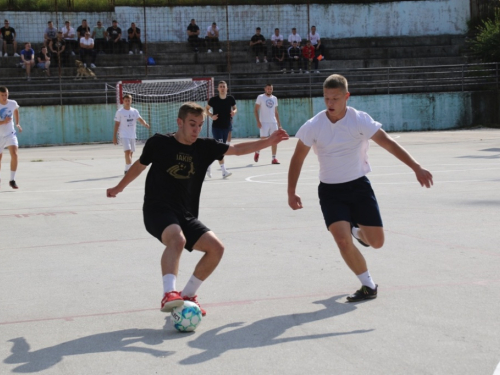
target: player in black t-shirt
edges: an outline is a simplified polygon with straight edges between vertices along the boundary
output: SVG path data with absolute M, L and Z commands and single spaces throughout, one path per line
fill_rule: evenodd
M 233 96 L 227 94 L 227 83 L 224 81 L 220 81 L 218 87 L 219 95 L 210 98 L 206 107 L 206 114 L 213 120 L 212 127 L 212 137 L 220 142 L 225 143 L 228 141 L 228 135 L 232 128 L 232 118 L 237 114 L 236 102 Z M 218 162 L 221 167 L 223 179 L 228 177 L 233 174 L 225 169 L 224 158 Z M 211 178 L 211 173 L 210 169 L 207 169 L 207 176 Z
M 199 138 L 205 118 L 205 110 L 197 103 L 185 103 L 180 108 L 177 121 L 178 129 L 175 133 L 163 135 L 157 133 L 146 142 L 140 159 L 135 162 L 117 186 L 107 190 L 107 197 L 115 197 L 121 192 L 151 164 L 146 180 L 143 210 L 144 221 L 147 231 L 159 240 L 166 246 L 161 259 L 164 293 L 161 303 L 161 311 L 168 312 L 181 305 L 187 300 L 198 304 L 196 293 L 201 284 L 214 271 L 221 259 L 224 251 L 224 246 L 214 233 L 198 219 L 199 199 L 206 169 L 215 159 L 220 160 L 226 155 L 245 155 L 288 139 L 288 134 L 283 130 L 276 131 L 268 138 L 260 140 L 230 145 L 208 138 Z M 189 251 L 194 249 L 205 253 L 196 266 L 193 274 L 182 292 L 176 291 L 176 280 L 183 247 Z M 203 316 L 207 313 L 201 309 Z

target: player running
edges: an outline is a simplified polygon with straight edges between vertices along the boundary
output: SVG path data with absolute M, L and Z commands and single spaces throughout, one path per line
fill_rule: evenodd
M 221 260 L 225 247 L 212 231 L 198 220 L 199 200 L 206 170 L 213 161 L 223 159 L 225 155 L 241 155 L 248 154 L 288 139 L 288 134 L 283 130 L 276 131 L 267 139 L 230 145 L 208 138 L 199 138 L 206 115 L 204 108 L 195 103 L 185 103 L 179 109 L 177 122 L 178 128 L 177 132 L 163 135 L 157 133 L 146 142 L 140 159 L 135 162 L 117 186 L 107 190 L 107 197 L 114 197 L 121 192 L 151 164 L 146 180 L 143 210 L 144 221 L 147 231 L 166 246 L 161 259 L 161 265 L 163 278 L 164 296 L 161 302 L 161 311 L 170 312 L 176 307 L 183 305 L 185 299 L 198 304 L 196 293 L 203 281 L 207 279 Z M 176 286 L 180 258 L 184 248 L 189 251 L 196 250 L 204 253 L 182 292 L 177 291 Z M 201 309 L 203 316 L 207 313 Z
M 15 179 L 18 163 L 18 157 L 17 153 L 18 147 L 18 140 L 16 134 L 16 128 L 22 133 L 22 128 L 19 122 L 19 106 L 16 101 L 8 99 L 9 95 L 9 92 L 7 88 L 2 86 L 0 89 L 0 169 L 1 167 L 1 161 L 4 149 L 8 148 L 11 157 L 10 168 L 10 177 L 9 184 L 11 188 L 18 189 Z

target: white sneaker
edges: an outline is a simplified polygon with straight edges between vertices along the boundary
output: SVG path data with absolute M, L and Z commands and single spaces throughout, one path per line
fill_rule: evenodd
M 291 74 L 294 74 L 294 70 L 292 68 L 291 70 Z
M 305 74 L 309 74 L 309 71 L 307 70 L 304 71 Z
M 86 69 L 87 65 L 87 64 L 85 63 L 83 64 Z
M 225 179 L 230 176 L 232 175 L 232 173 L 228 171 L 224 172 L 222 172 L 223 179 Z
M 133 55 L 134 54 L 133 51 L 129 51 L 129 55 Z
M 260 63 L 259 59 L 257 57 L 256 59 L 256 63 Z
M 15 58 L 16 57 L 17 57 L 21 56 L 17 53 L 14 53 Z
M 286 69 L 284 69 L 282 70 L 283 74 L 286 74 Z
M 92 62 L 91 64 L 91 68 L 96 68 L 96 67 Z
M 138 53 L 142 55 L 143 53 L 143 51 L 138 51 L 140 52 Z
M 264 58 L 264 63 L 268 63 L 268 62 L 267 58 Z
M 315 73 L 320 73 L 320 71 L 318 70 L 316 70 Z
M 71 55 L 74 56 L 75 56 L 75 54 L 72 50 Z
M 207 53 L 211 53 L 213 52 L 209 49 L 208 48 Z
M 4 57 L 8 57 L 8 53 L 6 53 L 2 56 Z
M 219 49 L 219 53 L 222 53 L 224 51 L 221 49 Z
M 206 172 L 206 176 L 209 178 L 213 177 L 212 176 L 211 171 L 211 167 L 209 166 Z

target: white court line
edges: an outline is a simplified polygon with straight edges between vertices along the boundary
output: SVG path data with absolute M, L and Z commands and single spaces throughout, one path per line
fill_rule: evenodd
M 493 375 L 500 375 L 500 363 L 499 363 L 494 372 Z

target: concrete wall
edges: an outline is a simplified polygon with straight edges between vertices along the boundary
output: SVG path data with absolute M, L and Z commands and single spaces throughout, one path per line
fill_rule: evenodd
M 290 34 L 291 27 L 297 27 L 297 32 L 304 38 L 306 37 L 308 24 L 317 26 L 319 34 L 324 38 L 379 37 L 441 35 L 445 34 L 454 35 L 467 33 L 467 21 L 470 17 L 470 0 L 422 0 L 385 3 L 359 4 L 335 4 L 327 5 L 311 4 L 309 10 L 310 20 L 307 19 L 307 5 L 232 6 L 227 9 L 229 21 L 226 25 L 226 7 L 216 6 L 146 8 L 146 15 L 142 7 L 116 7 L 114 12 L 59 12 L 57 16 L 54 12 L 4 12 L 3 16 L 9 19 L 11 26 L 15 28 L 18 34 L 18 41 L 41 42 L 48 20 L 52 20 L 62 28 L 65 20 L 69 20 L 76 29 L 85 17 L 93 27 L 99 18 L 107 28 L 113 19 L 117 19 L 125 34 L 132 21 L 144 31 L 144 15 L 147 20 L 147 39 L 152 42 L 165 41 L 181 42 L 186 40 L 186 28 L 191 18 L 195 18 L 203 33 L 212 22 L 216 21 L 221 29 L 220 34 L 222 40 L 226 40 L 228 31 L 230 40 L 248 40 L 253 35 L 256 26 L 261 26 L 264 37 L 269 38 L 275 27 L 279 27 L 286 38 Z
M 475 125 L 500 124 L 500 96 L 498 92 L 460 92 L 454 93 L 414 94 L 394 95 L 354 96 L 349 99 L 348 105 L 367 112 L 375 119 L 383 124 L 383 128 L 388 131 L 414 131 L 451 129 Z M 113 121 L 116 105 L 86 105 L 84 106 L 65 106 L 27 107 L 19 109 L 24 132 L 18 135 L 21 146 L 99 142 L 112 142 Z M 316 113 L 324 109 L 323 98 L 279 99 L 279 112 L 282 125 L 286 128 L 290 135 L 294 135 L 301 125 Z M 237 100 L 238 113 L 235 118 L 233 135 L 237 138 L 257 137 L 258 133 L 253 112 L 254 100 Z M 143 113 L 144 118 L 149 122 L 147 115 Z M 10 95 L 15 101 L 15 94 Z

